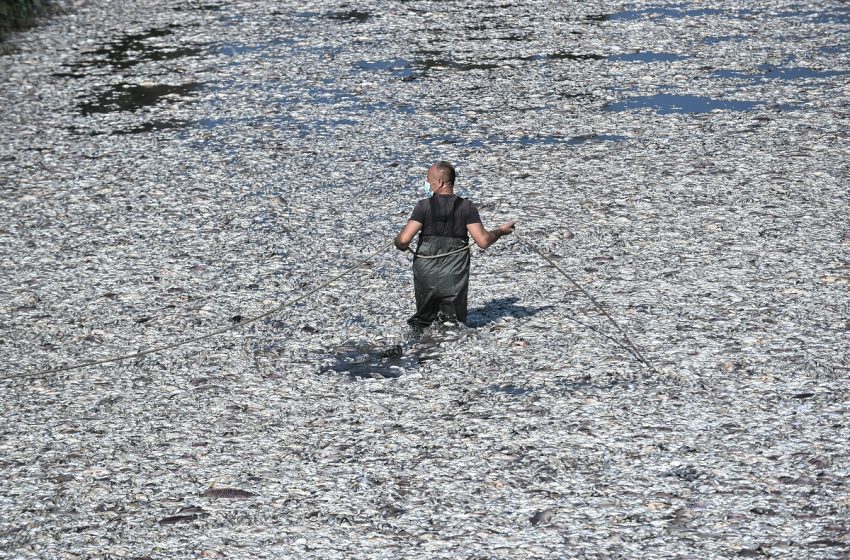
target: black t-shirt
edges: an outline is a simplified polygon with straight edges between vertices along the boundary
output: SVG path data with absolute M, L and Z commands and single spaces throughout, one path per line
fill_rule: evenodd
M 454 237 L 468 239 L 467 232 L 467 225 L 481 222 L 478 210 L 468 199 L 464 199 L 458 204 L 454 218 Z M 410 219 L 424 224 L 419 236 L 435 235 L 434 220 L 431 219 L 431 204 L 430 199 L 426 198 L 419 201 L 413 211 Z M 448 214 L 452 211 L 457 195 L 434 195 L 439 213 Z

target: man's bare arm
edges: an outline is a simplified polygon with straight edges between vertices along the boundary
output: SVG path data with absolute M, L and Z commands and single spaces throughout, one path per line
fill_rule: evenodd
M 422 228 L 423 224 L 414 220 L 409 220 L 403 229 L 396 237 L 394 242 L 397 249 L 402 250 L 406 250 L 416 235 Z
M 512 233 L 516 223 L 515 220 L 504 224 L 493 230 L 487 231 L 481 223 L 468 224 L 467 229 L 475 242 L 480 248 L 485 249 L 494 243 L 503 236 Z

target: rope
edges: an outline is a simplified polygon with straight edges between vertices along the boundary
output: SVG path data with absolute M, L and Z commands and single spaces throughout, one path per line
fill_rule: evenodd
M 469 250 L 473 245 L 473 243 L 469 243 L 467 246 L 453 251 L 441 254 L 428 256 L 419 254 L 412 249 L 408 246 L 407 250 L 413 254 L 415 258 L 428 259 L 434 259 L 439 258 Z
M 626 332 L 596 300 L 595 298 L 552 260 L 530 243 L 514 232 L 514 234 L 518 240 L 527 246 L 550 264 L 565 277 L 582 293 L 590 300 L 593 304 L 615 327 L 620 333 L 629 346 L 628 350 L 642 363 L 648 367 L 651 372 L 658 374 L 658 370 L 646 359 L 631 340 Z
M 34 372 L 24 373 L 0 377 L 0 381 L 20 378 L 35 377 L 79 369 L 86 367 L 122 361 L 164 351 L 236 330 L 244 326 L 258 321 L 296 304 L 328 286 L 337 280 L 353 271 L 361 265 L 385 250 L 387 244 L 382 244 L 380 248 L 362 259 L 352 266 L 309 291 L 290 301 L 284 303 L 260 315 L 245 320 L 235 325 L 203 335 L 176 342 L 151 348 L 134 353 L 95 361 L 84 362 L 62 367 Z
M 0 381 L 32 377 L 37 377 L 79 369 L 92 366 L 118 362 L 164 351 L 217 336 L 241 328 L 277 313 L 300 302 L 323 289 L 353 271 L 361 265 L 376 256 L 386 248 L 385 244 L 378 249 L 360 260 L 350 267 L 296 298 L 259 315 L 245 320 L 237 324 L 202 335 L 124 355 L 94 361 L 82 362 L 68 366 L 32 372 L 28 372 L 0 377 Z M 580 292 L 584 294 L 603 315 L 614 325 L 628 344 L 628 347 L 605 335 L 631 353 L 654 373 L 658 373 L 657 369 L 646 359 L 624 330 L 596 300 L 596 299 L 555 263 L 533 245 L 514 232 L 517 239 L 543 258 L 571 282 Z M 417 258 L 432 259 L 439 258 L 469 250 L 473 244 L 471 243 L 465 247 L 443 254 L 427 256 L 419 255 L 408 247 L 409 251 Z

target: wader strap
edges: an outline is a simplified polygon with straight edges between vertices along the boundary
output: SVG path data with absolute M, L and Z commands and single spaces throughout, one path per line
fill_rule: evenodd
M 448 237 L 455 237 L 454 231 L 455 227 L 455 218 L 456 212 L 463 200 L 460 196 L 455 199 L 449 212 L 441 215 L 438 211 L 439 205 L 435 196 L 429 200 L 431 212 L 431 220 L 434 226 L 434 231 L 433 235 Z M 445 225 L 450 222 L 450 225 Z
M 437 196 L 433 196 L 429 199 L 430 209 L 430 214 L 426 219 L 430 220 L 433 232 L 433 236 L 453 237 L 461 239 L 467 239 L 467 235 L 459 236 L 455 235 L 454 231 L 455 225 L 455 218 L 457 210 L 461 204 L 465 199 L 458 196 L 453 203 L 450 212 L 446 214 L 439 214 L 438 209 Z M 417 252 L 421 248 L 422 242 L 430 236 L 420 233 L 418 238 L 417 247 Z M 451 222 L 447 232 L 445 224 Z

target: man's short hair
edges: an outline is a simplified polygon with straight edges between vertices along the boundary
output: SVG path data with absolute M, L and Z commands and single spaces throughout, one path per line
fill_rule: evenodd
M 456 174 L 455 169 L 448 161 L 439 161 L 433 165 L 434 173 L 447 184 L 454 185 Z

